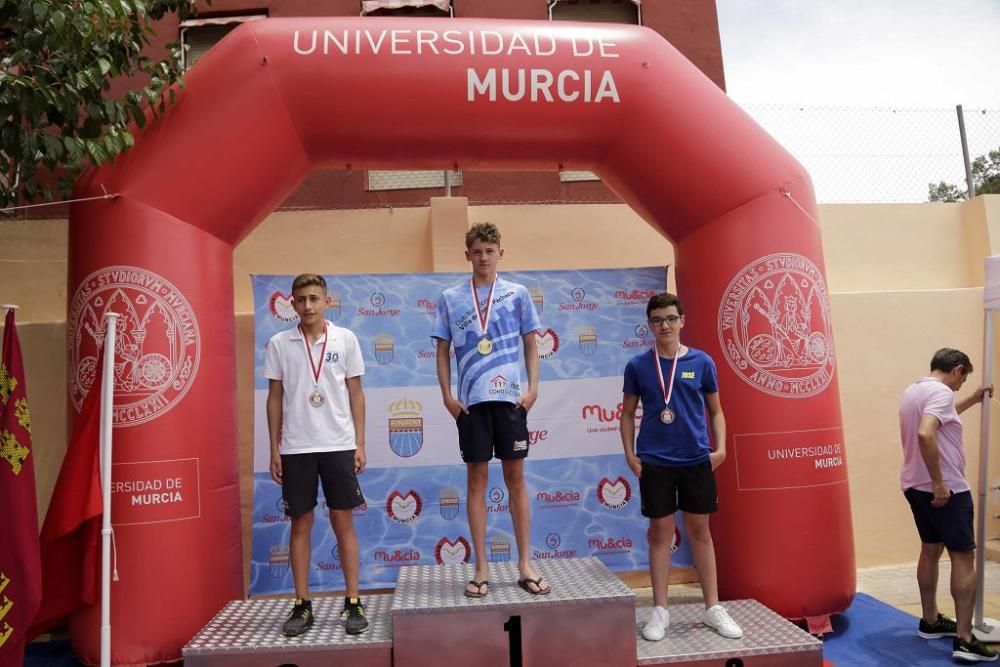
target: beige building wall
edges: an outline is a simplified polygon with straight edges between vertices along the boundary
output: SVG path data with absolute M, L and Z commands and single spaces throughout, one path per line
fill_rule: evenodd
M 978 369 L 969 386 L 981 378 L 983 257 L 1000 253 L 1000 195 L 958 204 L 873 205 L 824 205 L 819 212 L 833 312 L 858 561 L 859 566 L 915 561 L 917 544 L 908 510 L 898 490 L 899 450 L 895 409 L 900 392 L 918 375 L 925 374 L 932 352 L 945 345 L 968 351 Z M 427 208 L 274 213 L 236 249 L 234 259 L 239 429 L 244 527 L 248 537 L 251 483 L 253 336 L 251 274 L 315 272 L 330 273 L 394 273 L 465 270 L 462 236 L 469 222 L 494 221 L 504 233 L 505 256 L 500 269 L 606 268 L 674 264 L 673 247 L 624 205 L 516 206 L 467 207 L 464 198 L 440 199 Z M 39 515 L 44 516 L 66 445 L 66 220 L 0 221 L 0 302 L 20 303 L 19 320 L 32 408 Z M 969 477 L 978 469 L 979 411 L 976 407 L 964 415 Z M 990 482 L 1000 483 L 1000 448 L 992 446 Z M 1000 394 L 992 403 L 993 434 L 1000 433 Z M 989 516 L 1000 514 L 1000 492 L 990 493 Z M 989 536 L 1000 537 L 1000 520 L 990 518 Z

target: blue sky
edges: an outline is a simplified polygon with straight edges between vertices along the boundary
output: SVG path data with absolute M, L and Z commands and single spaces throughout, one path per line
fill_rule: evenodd
M 1000 0 L 717 0 L 727 85 L 730 95 L 741 104 L 796 104 L 850 106 L 890 106 L 951 108 L 960 103 L 967 108 L 1000 108 Z

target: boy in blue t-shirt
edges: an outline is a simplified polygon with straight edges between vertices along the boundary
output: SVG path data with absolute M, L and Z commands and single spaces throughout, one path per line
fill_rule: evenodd
M 530 559 L 530 506 L 522 468 L 528 452 L 527 414 L 537 399 L 539 364 L 535 332 L 541 326 L 530 295 L 525 286 L 497 277 L 497 264 L 503 255 L 498 228 L 490 223 L 473 224 L 466 235 L 466 258 L 473 265 L 470 279 L 444 291 L 439 301 L 432 336 L 436 341 L 437 373 L 445 407 L 456 421 L 462 457 L 467 466 L 467 511 L 475 558 L 475 576 L 466 585 L 465 596 L 479 598 L 488 594 L 488 561 L 486 557 L 486 489 L 488 478 L 488 462 L 495 456 L 501 460 L 518 551 L 519 587 L 536 596 L 550 593 L 549 584 L 535 572 Z M 452 395 L 450 346 L 455 345 L 458 397 Z M 520 372 L 522 344 L 528 382 L 527 390 L 522 392 Z
M 671 545 L 675 530 L 675 512 L 679 509 L 685 513 L 685 527 L 706 604 L 703 622 L 726 638 L 740 638 L 744 633 L 719 603 L 714 546 L 709 528 L 709 515 L 719 509 L 714 471 L 725 459 L 726 426 L 719 396 L 715 364 L 705 352 L 682 345 L 680 337 L 684 324 L 683 306 L 674 294 L 662 293 L 651 297 L 646 309 L 649 326 L 656 338 L 654 349 L 633 357 L 625 367 L 620 432 L 628 465 L 639 479 L 642 514 L 650 521 L 650 571 L 655 605 L 641 634 L 649 641 L 662 640 L 669 623 L 667 596 Z M 643 412 L 638 441 L 635 437 L 635 411 L 641 399 Z M 711 450 L 706 424 L 706 407 L 715 450 Z

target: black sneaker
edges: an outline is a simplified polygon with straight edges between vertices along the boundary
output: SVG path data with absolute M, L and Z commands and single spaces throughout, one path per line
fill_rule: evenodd
M 359 598 L 345 598 L 344 603 L 344 608 L 341 614 L 341 618 L 346 614 L 345 630 L 347 634 L 356 635 L 364 633 L 369 627 L 369 622 L 365 616 L 364 607 Z
M 293 637 L 303 634 L 307 629 L 313 625 L 314 619 L 311 600 L 296 599 L 294 607 L 288 618 L 285 622 L 282 629 L 284 636 Z
M 953 658 L 967 661 L 990 662 L 997 661 L 998 657 L 996 652 L 987 647 L 981 642 L 973 636 L 969 641 L 965 641 L 957 637 L 953 638 L 953 650 L 952 654 Z
M 957 625 L 956 621 L 944 615 L 939 613 L 937 619 L 934 623 L 928 623 L 925 619 L 921 618 L 919 623 L 918 632 L 918 636 L 924 639 L 933 639 L 945 637 L 955 637 L 957 634 Z

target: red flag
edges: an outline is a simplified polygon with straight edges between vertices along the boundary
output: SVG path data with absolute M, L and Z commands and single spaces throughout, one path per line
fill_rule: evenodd
M 0 365 L 0 531 L 3 547 L 0 551 L 0 664 L 18 667 L 23 664 L 24 651 L 29 625 L 34 617 L 41 598 L 41 582 L 36 495 L 30 429 L 30 419 L 22 357 L 14 319 L 14 310 L 10 309 L 6 316 Z
M 103 508 L 100 478 L 100 409 L 104 354 L 102 346 L 98 359 L 95 377 L 74 426 L 41 533 L 41 552 L 43 593 L 41 606 L 29 632 L 31 638 L 64 622 L 76 611 L 100 602 L 101 536 Z

